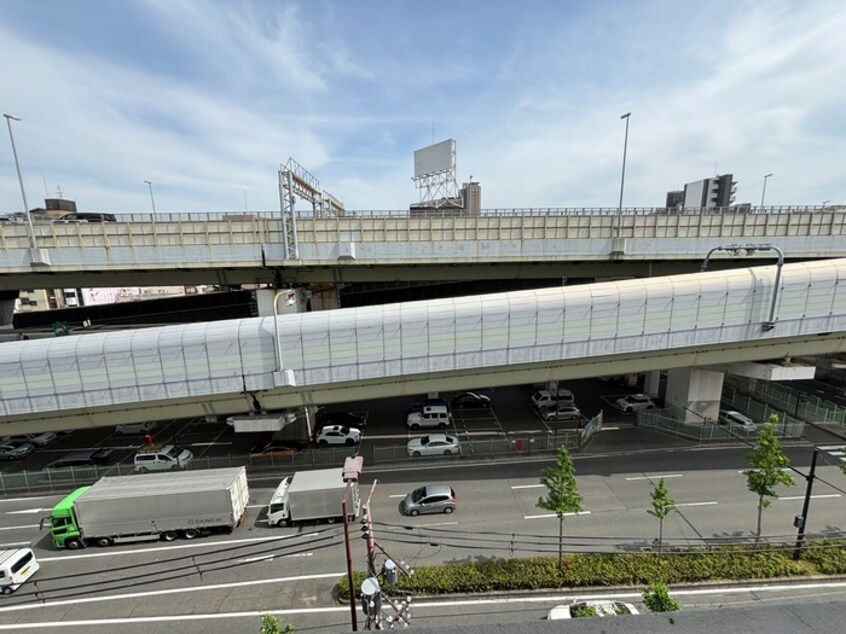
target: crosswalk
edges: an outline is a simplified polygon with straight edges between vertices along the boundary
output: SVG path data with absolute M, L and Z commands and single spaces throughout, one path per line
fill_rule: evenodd
M 844 443 L 839 445 L 820 446 L 818 449 L 827 453 L 842 462 L 846 462 L 846 440 Z

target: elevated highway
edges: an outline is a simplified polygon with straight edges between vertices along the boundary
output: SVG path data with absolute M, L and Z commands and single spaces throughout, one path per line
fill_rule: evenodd
M 0 434 L 90 426 L 188 416 L 223 415 L 371 398 L 653 370 L 694 367 L 846 351 L 846 259 L 784 264 L 777 291 L 778 267 L 770 266 L 369 307 L 225 321 L 7 343 L 0 348 Z
M 31 288 L 185 284 L 293 283 L 496 279 L 503 278 L 585 278 L 660 275 L 695 271 L 708 250 L 723 243 L 771 242 L 782 248 L 788 260 L 846 257 L 846 210 L 814 207 L 775 207 L 744 211 L 702 210 L 669 213 L 662 209 L 626 209 L 622 217 L 620 238 L 616 236 L 617 209 L 486 210 L 478 217 L 412 217 L 406 212 L 353 212 L 332 218 L 296 215 L 296 257 L 285 258 L 282 223 L 278 213 L 125 215 L 113 223 L 38 223 L 34 225 L 36 249 L 32 249 L 27 223 L 0 223 L 0 292 Z M 711 266 L 737 266 L 737 261 L 721 260 Z

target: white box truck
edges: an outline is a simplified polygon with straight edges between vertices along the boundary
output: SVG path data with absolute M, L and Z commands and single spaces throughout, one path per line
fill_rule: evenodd
M 286 526 L 291 524 L 326 521 L 330 523 L 343 520 L 343 501 L 349 483 L 350 493 L 347 510 L 351 519 L 356 519 L 360 510 L 360 502 L 358 482 L 352 481 L 348 483 L 344 481 L 344 468 L 331 468 L 321 470 L 297 472 L 291 477 L 283 479 L 273 495 L 268 507 L 267 518 L 270 526 Z
M 216 530 L 231 531 L 240 523 L 246 512 L 249 494 L 245 467 L 110 477 L 101 478 L 96 484 L 77 489 L 54 507 L 50 519 L 53 545 L 57 548 L 77 549 L 92 544 L 106 546 L 116 543 L 158 540 L 171 541 L 180 536 L 189 540 Z

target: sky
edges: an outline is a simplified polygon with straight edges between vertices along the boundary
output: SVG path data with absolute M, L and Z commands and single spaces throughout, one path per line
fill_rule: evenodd
M 371 1 L 103 0 L 0 0 L 0 110 L 22 118 L 11 125 L 30 208 L 58 195 L 77 201 L 79 211 L 150 212 L 150 180 L 157 212 L 279 210 L 278 170 L 291 156 L 350 210 L 404 209 L 420 199 L 413 180 L 413 151 L 450 138 L 457 142 L 457 183 L 472 179 L 482 186 L 482 208 L 616 207 L 619 201 L 626 112 L 630 112 L 624 196 L 625 207 L 661 207 L 668 191 L 716 174 L 734 173 L 738 202 L 760 203 L 765 175 L 767 205 L 846 204 L 846 61 L 841 38 L 846 29 L 846 4 L 840 0 L 680 2 L 676 0 Z M 21 210 L 22 202 L 8 130 L 0 132 L 0 213 Z

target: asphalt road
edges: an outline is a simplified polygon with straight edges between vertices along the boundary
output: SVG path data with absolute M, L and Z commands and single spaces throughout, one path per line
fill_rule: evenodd
M 256 632 L 260 612 L 283 610 L 297 630 L 348 631 L 349 611 L 333 602 L 331 590 L 346 568 L 340 525 L 271 529 L 263 521 L 262 510 L 283 473 L 251 479 L 251 506 L 247 520 L 230 535 L 170 544 L 158 542 L 72 552 L 53 551 L 46 530 L 39 533 L 38 522 L 62 496 L 0 499 L 0 539 L 5 545 L 32 544 L 43 566 L 32 582 L 0 602 L 0 629 L 23 631 L 25 625 L 75 632 L 137 631 L 142 632 Z M 539 472 L 549 461 L 522 456 L 519 460 L 473 463 L 465 461 L 427 462 L 401 469 L 368 469 L 361 483 L 365 497 L 376 479 L 372 500 L 377 539 L 390 555 L 414 567 L 490 557 L 524 556 L 556 552 L 557 520 L 537 507 Z M 646 513 L 652 484 L 662 475 L 680 508 L 665 521 L 665 538 L 675 543 L 710 543 L 752 540 L 756 517 L 756 498 L 747 490 L 744 475 L 746 448 L 677 448 L 635 452 L 576 456 L 576 467 L 585 513 L 565 519 L 567 550 L 626 550 L 647 547 L 657 535 L 657 521 Z M 531 602 L 444 606 L 442 601 L 418 603 L 414 617 L 447 625 L 492 619 L 495 611 L 500 621 L 536 618 L 571 594 L 561 594 Z M 815 486 L 808 527 L 811 532 L 843 531 L 846 479 L 836 467 L 836 456 L 823 456 L 817 474 L 833 487 L 820 482 Z M 446 482 L 455 488 L 460 506 L 453 515 L 402 517 L 397 508 L 401 497 L 417 485 Z M 780 490 L 780 496 L 765 513 L 764 534 L 791 538 L 793 516 L 801 511 L 804 479 Z M 365 545 L 354 525 L 353 558 L 356 569 L 364 568 Z M 807 446 L 787 449 L 795 465 L 804 472 L 811 457 Z M 643 434 L 641 430 L 625 427 L 603 432 L 603 442 L 614 446 L 614 438 Z

